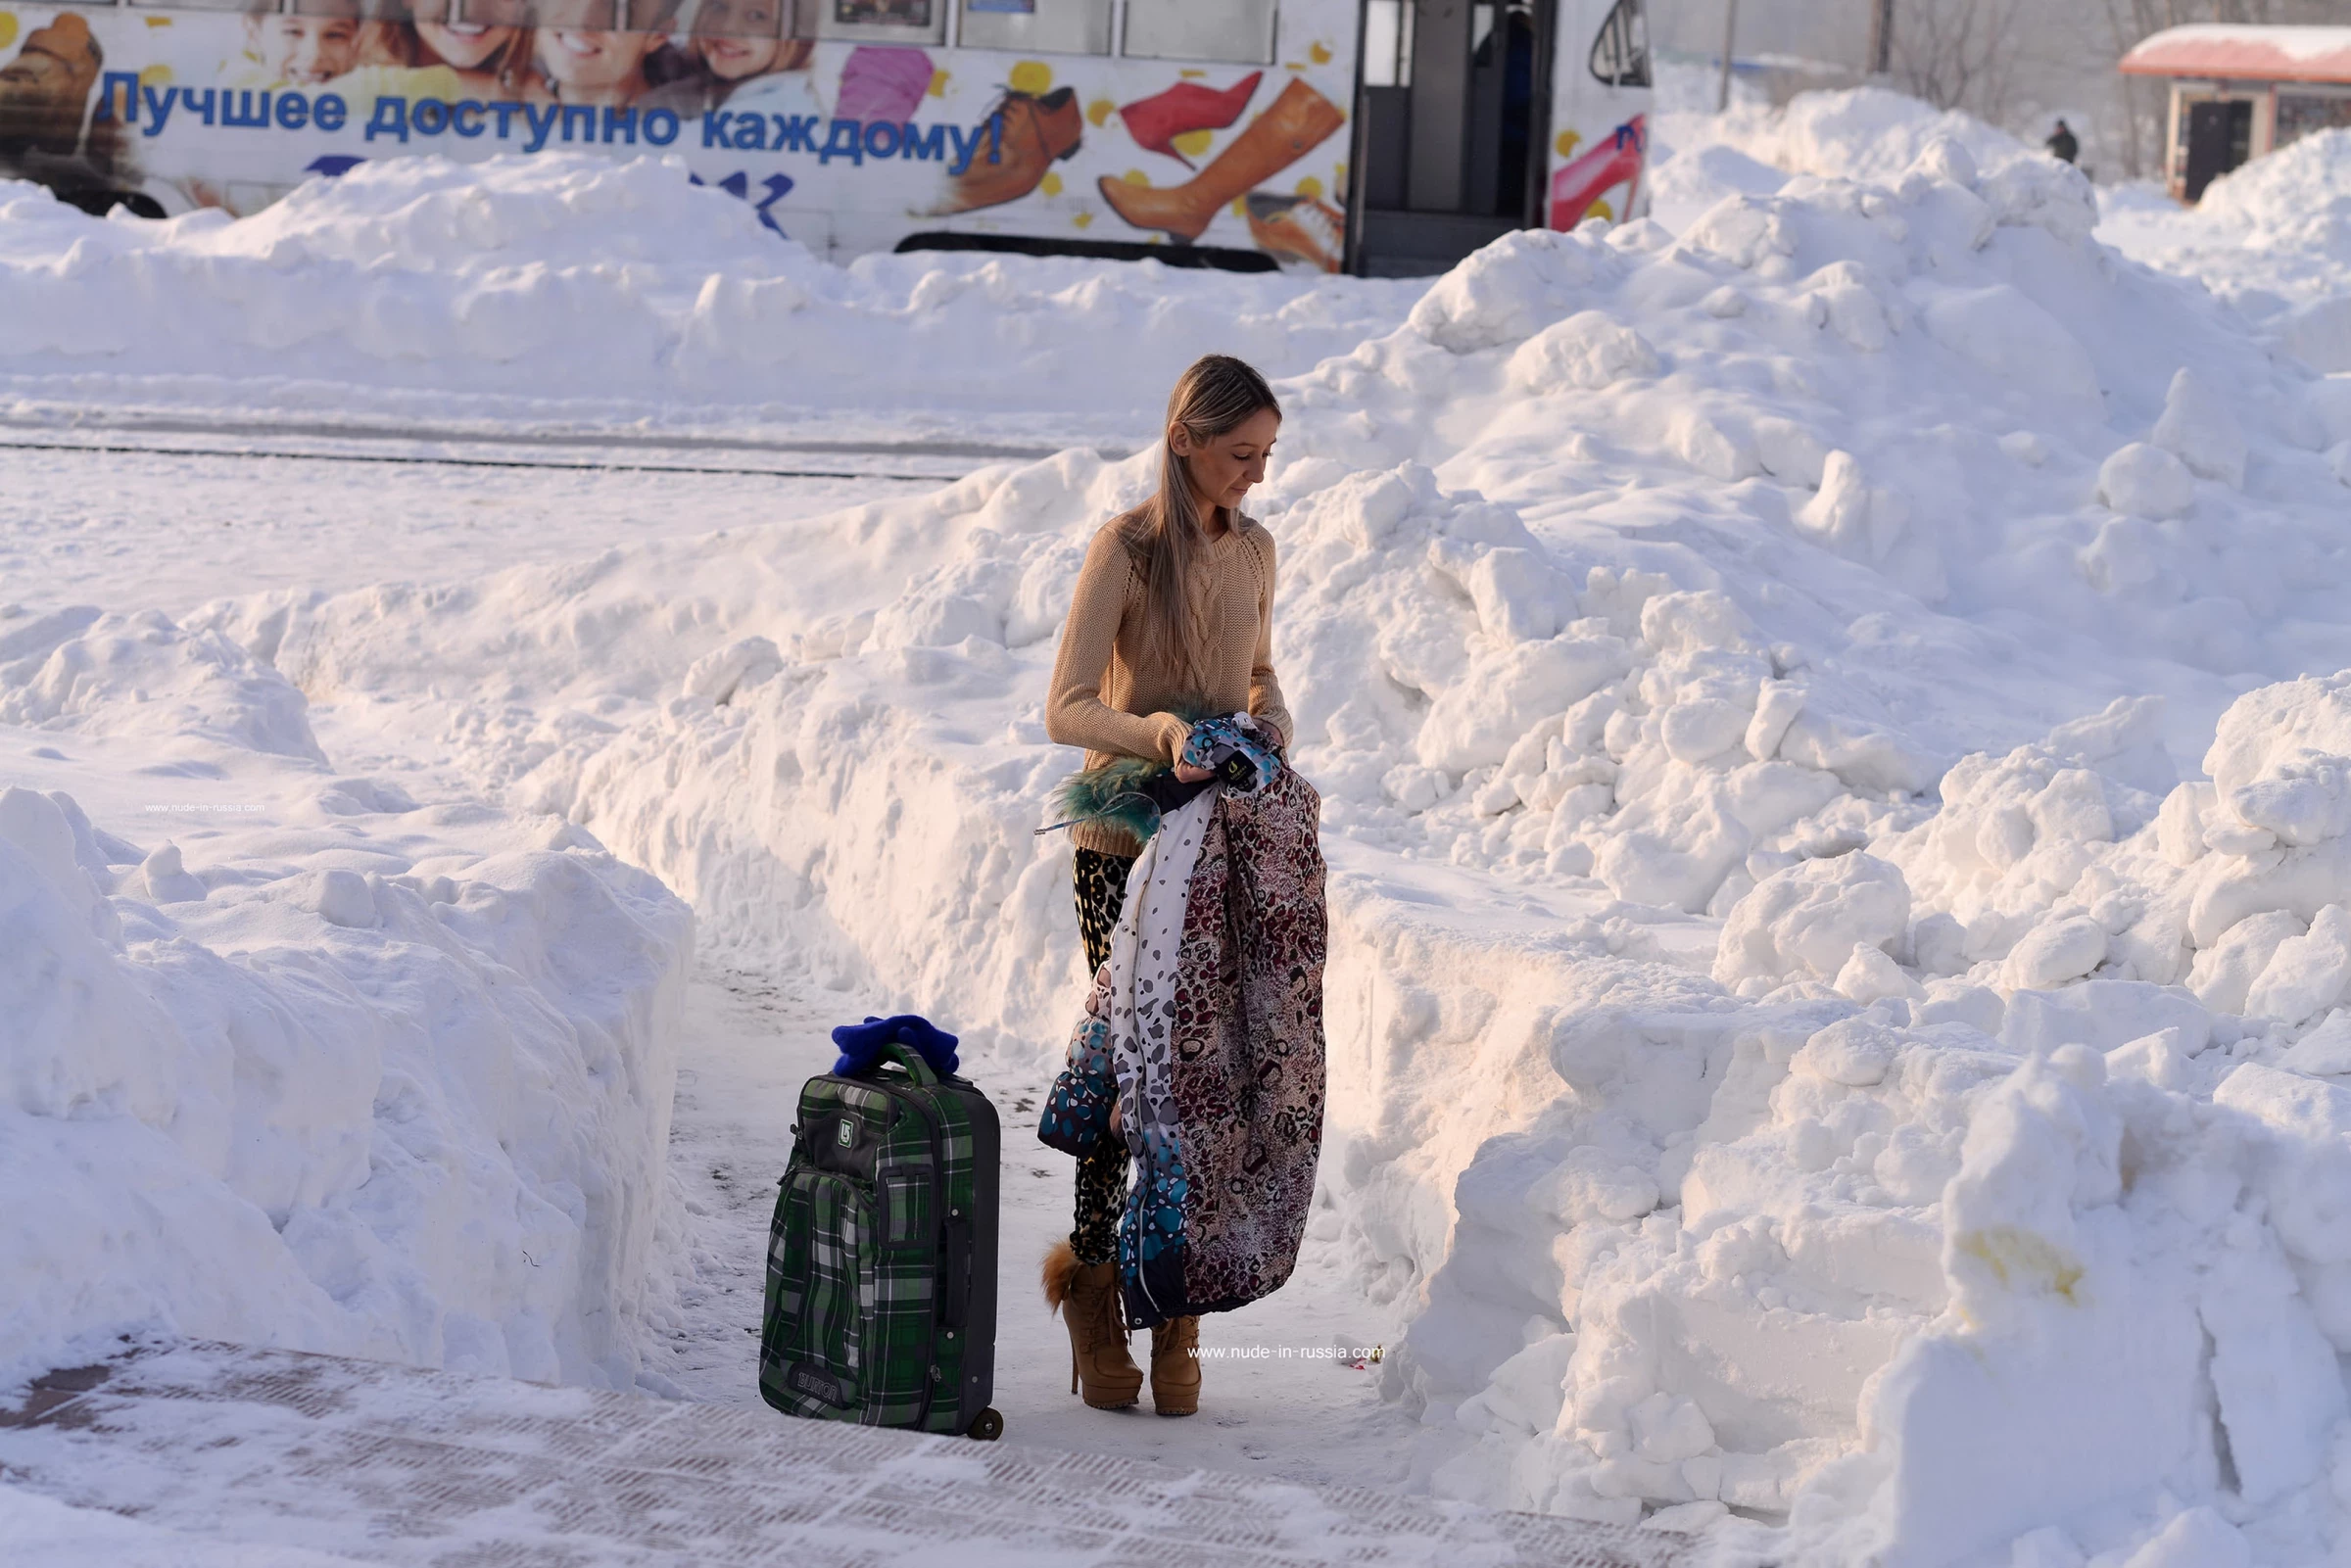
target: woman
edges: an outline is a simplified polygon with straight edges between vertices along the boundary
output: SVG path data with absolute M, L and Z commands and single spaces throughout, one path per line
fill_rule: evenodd
M 1122 756 L 1159 761 L 1188 784 L 1208 774 L 1180 763 L 1191 726 L 1183 716 L 1247 712 L 1285 746 L 1292 727 L 1271 661 L 1271 615 L 1274 592 L 1274 546 L 1265 528 L 1237 510 L 1249 490 L 1263 480 L 1281 413 L 1263 376 L 1235 357 L 1209 355 L 1184 371 L 1169 400 L 1157 493 L 1143 505 L 1109 522 L 1095 535 L 1079 577 L 1046 705 L 1046 733 L 1055 742 L 1086 747 L 1088 769 Z M 1127 1350 L 1116 1260 L 1116 1230 L 1127 1188 L 1128 1156 L 1122 1139 L 1110 1136 L 1079 1161 L 1074 1230 L 1044 1260 L 1045 1294 L 1063 1312 L 1086 1404 L 1119 1409 L 1135 1403 L 1144 1378 Z M 1088 965 L 1099 971 L 1121 912 L 1127 876 L 1142 846 L 1124 830 L 1097 821 L 1074 830 L 1077 909 Z M 1163 1415 L 1186 1415 L 1198 1408 L 1197 1317 L 1180 1315 L 1153 1328 L 1151 1359 L 1153 1405 Z

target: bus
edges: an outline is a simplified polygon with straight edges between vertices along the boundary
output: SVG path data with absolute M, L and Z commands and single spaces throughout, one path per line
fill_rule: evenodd
M 751 205 L 765 225 L 835 261 L 889 250 L 978 249 L 1394 275 L 1432 274 L 1510 229 L 1631 217 L 1642 209 L 1650 69 L 1642 0 L 136 0 L 92 4 L 0 10 L 0 174 L 35 182 L 85 211 L 163 218 L 209 207 L 248 215 L 304 182 L 379 159 L 435 156 L 459 161 L 558 152 L 678 156 L 692 178 Z

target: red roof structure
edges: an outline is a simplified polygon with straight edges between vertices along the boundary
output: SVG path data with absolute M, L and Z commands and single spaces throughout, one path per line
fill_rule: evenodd
M 2279 82 L 2296 81 L 2351 84 L 2351 26 L 2239 24 L 2212 24 L 2175 26 L 2152 34 L 2134 47 L 2119 64 L 2122 72 L 2142 75 Z

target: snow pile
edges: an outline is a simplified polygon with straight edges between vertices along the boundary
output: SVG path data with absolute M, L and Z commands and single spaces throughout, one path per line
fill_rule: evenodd
M 1805 174 L 1892 184 L 1899 179 L 1932 145 L 1953 143 L 1976 166 L 1989 168 L 2035 154 L 2013 137 L 1958 110 L 1938 110 L 1915 98 L 1877 86 L 1800 93 L 1780 109 L 1756 102 L 1739 102 L 1724 114 L 1673 113 L 1660 118 L 1659 136 L 1666 148 L 1657 176 L 1676 185 L 1709 169 L 1725 150 L 1787 174 Z
M 313 179 L 263 213 L 237 221 L 210 209 L 163 222 L 90 218 L 30 184 L 0 185 L 0 275 L 16 308 L 0 325 L 0 366 L 22 376 L 278 378 L 294 356 L 310 379 L 543 398 L 771 404 L 779 408 L 895 407 L 917 387 L 925 404 L 993 412 L 1090 409 L 1096 419 L 1153 415 L 1134 389 L 1168 382 L 1210 336 L 1284 374 L 1393 325 L 1420 286 L 1270 274 L 1245 278 L 1150 266 L 950 254 L 871 257 L 836 269 L 766 228 L 745 202 L 689 182 L 682 160 L 552 154 L 462 165 L 426 157 L 365 162 L 338 179 Z
M 142 1327 L 574 1382 L 630 1386 L 659 1214 L 680 994 L 693 927 L 685 906 L 566 824 L 513 822 L 475 804 L 418 805 L 394 783 L 333 774 L 311 732 L 300 691 L 216 633 L 80 610 L 0 616 L 0 736 L 8 774 L 72 777 L 75 791 L 0 788 L 0 1185 L 19 1197 L 0 1248 L 0 1377 L 54 1365 L 87 1336 Z
M 1460 1328 L 1502 1304 L 1450 1298 L 1550 1234 L 1570 1331 L 1548 1319 L 1539 1281 L 1518 1288 L 1527 1345 L 1456 1413 L 1479 1444 L 1438 1471 L 1439 1487 L 1559 1511 L 1631 1518 L 1645 1500 L 1695 1524 L 1729 1507 L 1794 1514 L 1797 1538 L 1822 1561 L 1958 1562 L 2040 1527 L 2050 1561 L 2082 1561 L 2060 1520 L 2092 1551 L 2147 1531 L 2149 1499 L 2217 1499 L 2269 1562 L 2322 1555 L 2341 1528 L 2330 1474 L 2345 1396 L 2335 1351 L 2351 1345 L 2337 1189 L 2351 1098 L 2327 1075 L 2350 1071 L 2351 875 L 2334 867 L 2346 825 L 2330 807 L 2351 676 L 2260 689 L 2230 708 L 2204 765 L 2214 781 L 2180 784 L 2164 802 L 2078 764 L 2080 747 L 2118 747 L 2144 717 L 2127 706 L 2000 759 L 1971 755 L 1946 775 L 1937 815 L 1859 850 L 1776 872 L 1738 904 L 1723 927 L 1713 975 L 1758 997 L 1739 1015 L 1659 1006 L 1578 1022 L 1554 1037 L 1551 1060 L 1579 1095 L 1483 1151 L 1462 1180 L 1462 1231 L 1414 1342 L 1429 1341 L 1418 1379 L 1458 1357 Z M 2169 1526 L 2250 1561 L 2236 1527 L 2193 1509 Z
M 2196 207 L 2183 210 L 2152 189 L 2118 190 L 2106 198 L 2100 236 L 2137 260 L 2196 277 L 2267 327 L 2280 346 L 2322 371 L 2351 371 L 2351 129 L 2318 131 L 2213 181 Z
M 2246 249 L 2351 257 L 2351 130 L 2331 129 L 2304 136 L 2277 154 L 2255 161 L 2219 178 L 2205 192 L 2195 211 L 2209 225 L 2234 227 Z

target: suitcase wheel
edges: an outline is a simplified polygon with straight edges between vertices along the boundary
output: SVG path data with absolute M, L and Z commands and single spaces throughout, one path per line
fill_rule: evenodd
M 1004 1426 L 1002 1415 L 992 1407 L 984 1407 L 975 1418 L 967 1433 L 970 1438 L 979 1441 L 995 1441 L 1001 1437 Z

